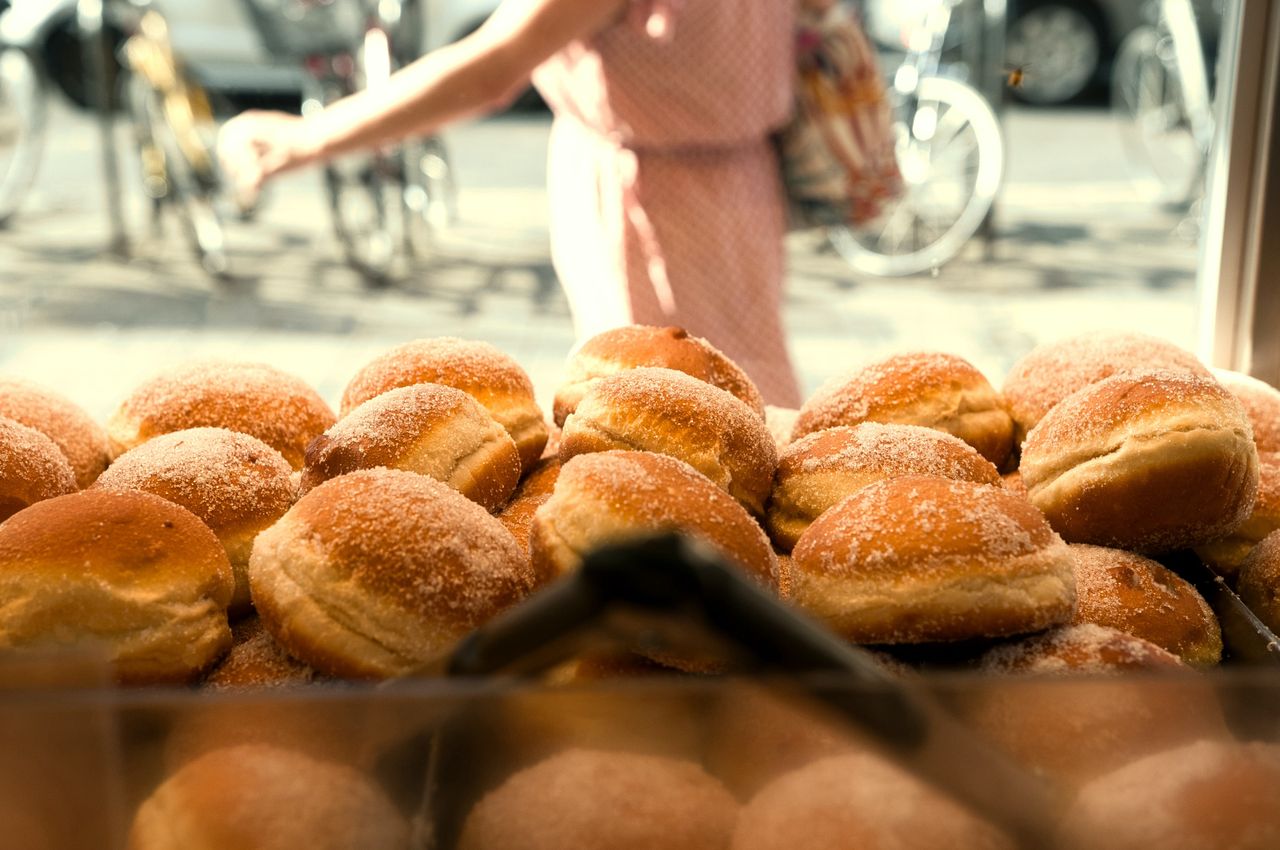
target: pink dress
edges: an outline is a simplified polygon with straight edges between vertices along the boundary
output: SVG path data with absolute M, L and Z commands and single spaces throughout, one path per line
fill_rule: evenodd
M 553 259 L 570 303 L 579 340 L 624 324 L 678 325 L 711 341 L 747 371 L 770 404 L 795 408 L 801 401 L 781 322 L 785 216 L 771 132 L 787 121 L 792 105 L 792 37 L 795 0 L 681 0 L 669 37 L 652 37 L 631 16 L 585 42 L 573 42 L 535 71 L 534 81 L 555 112 L 548 165 Z M 650 4 L 637 0 L 636 12 L 644 12 Z

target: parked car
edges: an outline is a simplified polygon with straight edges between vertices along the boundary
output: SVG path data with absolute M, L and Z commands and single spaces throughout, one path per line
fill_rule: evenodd
M 1043 105 L 1064 104 L 1107 89 L 1112 62 L 1124 37 L 1149 19 L 1154 7 L 1141 0 L 1008 0 L 1005 64 L 1026 70 L 1015 96 L 1024 102 Z M 895 46 L 928 9 L 943 0 L 863 0 L 864 18 L 869 35 L 881 45 Z M 1192 0 L 1208 50 L 1216 48 L 1222 0 Z M 965 6 L 980 14 L 981 4 L 963 0 L 957 18 L 963 18 Z

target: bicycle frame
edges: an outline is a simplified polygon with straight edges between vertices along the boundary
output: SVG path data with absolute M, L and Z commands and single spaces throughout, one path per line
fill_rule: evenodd
M 1207 154 L 1211 146 L 1214 129 L 1212 102 L 1199 27 L 1196 20 L 1191 0 L 1159 0 L 1159 13 L 1169 31 L 1173 49 L 1174 67 L 1179 79 L 1184 105 L 1193 136 L 1199 148 Z

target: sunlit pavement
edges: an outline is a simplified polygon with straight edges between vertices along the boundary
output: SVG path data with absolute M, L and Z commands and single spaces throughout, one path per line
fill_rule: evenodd
M 229 283 L 210 280 L 193 263 L 172 217 L 155 233 L 134 181 L 126 182 L 130 257 L 110 255 L 96 134 L 83 115 L 58 110 L 35 192 L 11 230 L 0 233 L 0 369 L 55 385 L 103 416 L 130 386 L 169 362 L 201 356 L 231 356 L 268 361 L 307 378 L 331 401 L 362 362 L 392 344 L 417 337 L 450 334 L 487 339 L 512 354 L 531 372 L 544 400 L 550 399 L 572 339 L 568 315 L 549 264 L 543 179 L 547 123 L 540 116 L 499 119 L 456 130 L 447 136 L 460 184 L 460 222 L 439 236 L 438 255 L 391 288 L 370 289 L 340 262 L 317 174 L 293 174 L 273 187 L 256 222 L 231 224 L 228 236 L 236 278 Z M 997 382 L 1015 359 L 1043 339 L 1093 327 L 1142 329 L 1191 345 L 1195 331 L 1194 240 L 1181 216 L 1159 209 L 1127 176 L 1116 127 L 1104 111 L 1015 112 L 1006 121 L 1009 160 L 992 241 L 974 240 L 964 255 L 931 274 L 905 279 L 860 279 L 812 233 L 792 237 L 786 317 L 807 388 L 866 359 L 910 348 L 944 349 L 968 357 Z

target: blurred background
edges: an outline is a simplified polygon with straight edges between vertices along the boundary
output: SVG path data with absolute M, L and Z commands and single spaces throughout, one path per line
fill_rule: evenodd
M 0 369 L 49 383 L 104 416 L 126 391 L 165 361 L 203 355 L 250 357 L 295 371 L 333 399 L 352 372 L 375 353 L 409 338 L 449 334 L 490 340 L 522 362 L 548 399 L 574 337 L 547 251 L 545 159 L 550 116 L 531 91 L 502 114 L 371 156 L 281 178 L 252 208 L 242 208 L 220 182 L 212 145 L 219 122 L 245 108 L 309 109 L 380 80 L 391 68 L 476 29 L 497 4 L 491 0 L 156 0 L 9 0 L 0 11 Z M 967 357 L 998 383 L 1012 362 L 1041 341 L 1097 327 L 1144 331 L 1194 348 L 1197 328 L 1196 270 L 1206 158 L 1213 135 L 1215 69 L 1236 60 L 1219 49 L 1223 0 L 866 0 L 850 5 L 877 46 L 898 112 L 899 156 L 910 187 L 902 202 L 865 231 L 811 230 L 791 236 L 786 318 L 806 390 L 866 359 L 912 348 L 944 349 Z

